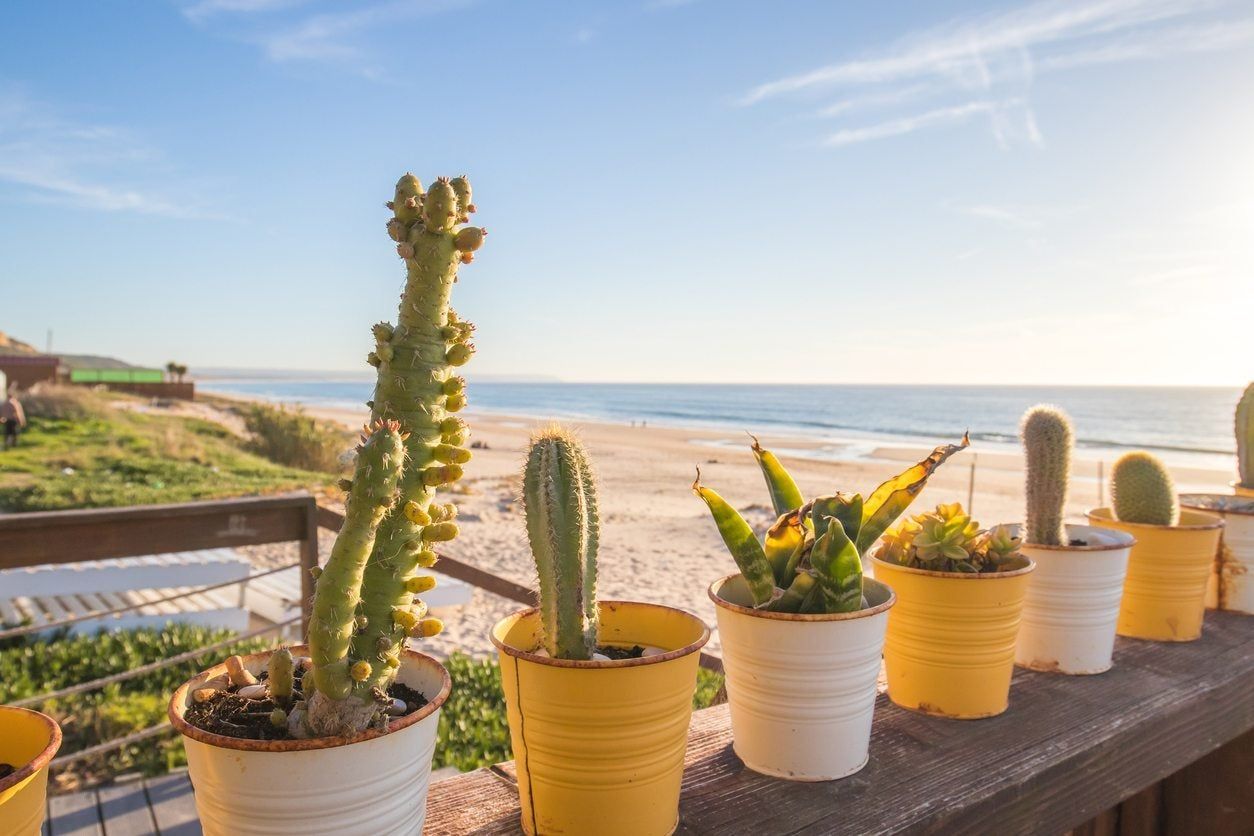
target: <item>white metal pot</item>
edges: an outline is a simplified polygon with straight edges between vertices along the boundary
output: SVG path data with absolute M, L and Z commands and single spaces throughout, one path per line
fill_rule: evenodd
M 708 592 L 715 605 L 722 647 L 735 752 L 750 770 L 795 781 L 827 781 L 851 775 L 866 766 L 886 624 L 896 597 L 888 586 L 867 577 L 863 588 L 870 607 L 859 612 L 836 614 L 793 614 L 754 610 L 743 577 L 737 573 L 714 582 Z
M 169 707 L 170 720 L 183 736 L 198 811 L 205 836 L 314 836 L 385 836 L 421 833 L 425 818 L 427 793 L 440 710 L 452 687 L 445 667 L 432 657 L 406 650 L 397 680 L 425 695 L 430 702 L 420 710 L 390 723 L 389 732 L 371 731 L 352 737 L 273 741 L 242 740 L 210 733 L 188 724 L 183 717 L 193 691 L 208 679 L 226 672 L 222 664 L 199 674 L 176 690 Z M 244 656 L 245 667 L 259 674 L 265 667 L 271 651 Z
M 1218 549 L 1207 585 L 1205 603 L 1206 608 L 1254 614 L 1254 496 L 1211 494 L 1185 494 L 1180 497 L 1181 507 L 1216 513 L 1225 521 Z
M 1083 541 L 1085 545 L 1051 546 L 1024 544 L 1021 551 L 1037 564 L 1028 583 L 1016 645 L 1015 660 L 1017 665 L 1035 670 L 1076 675 L 1101 673 L 1111 668 L 1117 621 L 1130 551 L 1135 539 L 1125 532 L 1084 525 L 1065 525 L 1068 541 Z M 1020 526 L 1012 526 L 1015 537 L 1020 535 Z

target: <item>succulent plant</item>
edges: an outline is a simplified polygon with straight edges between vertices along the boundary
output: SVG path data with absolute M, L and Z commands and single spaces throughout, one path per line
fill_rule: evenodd
M 460 227 L 474 210 L 467 178 L 439 179 L 426 192 L 417 178 L 408 173 L 397 182 L 387 229 L 408 272 L 396 324 L 380 323 L 373 327 L 375 347 L 366 360 L 378 369 L 369 422 L 359 447 L 352 480 L 341 484 L 347 491 L 345 522 L 318 580 L 308 635 L 313 670 L 304 676 L 304 699 L 289 712 L 288 727 L 297 736 L 352 734 L 373 726 L 386 728 L 386 689 L 394 682 L 406 639 L 434 636 L 443 628 L 439 619 L 426 617 L 426 605 L 414 596 L 431 588 L 434 580 L 417 572 L 437 562 L 433 545 L 456 537 L 455 507 L 435 502 L 436 490 L 460 479 L 471 453 L 465 448 L 467 427 L 454 413 L 465 407 L 464 381 L 452 373 L 473 355 L 472 325 L 460 319 L 448 304 L 460 264 L 470 262 L 485 238 L 482 228 Z
M 1124 454 L 1118 459 L 1112 469 L 1111 480 L 1112 498 L 1116 519 L 1126 522 L 1159 525 L 1176 525 L 1179 520 L 1179 504 L 1173 480 L 1163 463 L 1149 452 L 1135 451 Z
M 959 503 L 938 505 L 935 510 L 904 520 L 884 535 L 878 557 L 886 562 L 934 571 L 965 573 L 988 573 L 1018 568 L 1025 564 L 1020 551 L 1021 541 L 1006 525 L 983 531 Z
M 523 474 L 522 496 L 529 540 L 538 575 L 541 622 L 543 626 L 545 649 L 553 659 L 590 660 L 596 650 L 598 615 L 596 596 L 597 552 L 599 540 L 599 522 L 595 481 L 589 457 L 577 437 L 555 425 L 532 436 Z
M 1022 419 L 1020 431 L 1025 453 L 1026 538 L 1029 543 L 1060 547 L 1068 542 L 1063 518 L 1067 497 L 1070 473 L 1070 459 L 1074 435 L 1069 417 L 1059 408 L 1047 405 L 1038 405 L 1028 410 Z
M 826 613 L 851 612 L 863 607 L 861 558 L 921 492 L 931 474 L 950 456 L 970 445 L 966 434 L 959 444 L 938 446 L 929 456 L 876 488 L 868 497 L 841 492 L 805 502 L 793 479 L 776 457 L 753 440 L 753 452 L 765 477 L 777 519 L 760 543 L 748 522 L 716 492 L 701 485 L 699 468 L 692 489 L 706 504 L 747 585 L 755 607 L 771 611 L 799 613 Z
M 1254 383 L 1249 383 L 1243 393 L 1235 409 L 1235 429 L 1239 477 L 1239 483 L 1242 487 L 1254 489 Z

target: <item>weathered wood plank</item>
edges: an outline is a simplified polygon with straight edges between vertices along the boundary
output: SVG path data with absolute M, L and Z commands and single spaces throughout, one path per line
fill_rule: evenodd
M 1254 833 L 1254 730 L 1210 753 L 1188 767 L 1170 776 L 1162 782 L 1163 832 L 1176 836 L 1216 836 Z M 1254 699 L 1254 694 L 1247 693 L 1247 700 Z
M 104 826 L 105 836 L 159 836 L 154 823 L 143 785 L 139 780 L 130 782 L 101 787 L 97 791 L 101 816 Z
M 181 772 L 143 781 L 145 790 L 155 824 L 161 836 L 201 836 L 202 830 L 196 809 L 193 789 L 187 773 Z
M 726 705 L 694 714 L 687 755 L 680 832 L 696 834 L 902 833 L 1063 833 L 1084 823 L 1254 727 L 1254 619 L 1227 613 L 1208 614 L 1205 635 L 1198 642 L 1175 644 L 1119 640 L 1114 670 L 1100 676 L 1076 677 L 1016 671 L 1010 711 L 997 718 L 964 722 L 924 716 L 896 708 L 881 695 L 877 705 L 869 766 L 843 781 L 814 784 L 784 782 L 748 771 L 733 753 Z M 509 822 L 517 813 L 517 797 L 509 787 L 483 770 L 433 785 L 428 805 L 431 833 L 461 833 Z M 512 774 L 512 765 L 500 765 L 504 774 Z
M 40 564 L 70 562 L 287 541 L 303 540 L 311 530 L 308 521 L 315 514 L 315 500 L 306 494 L 178 504 L 0 515 L 0 569 Z
M 102 836 L 103 832 L 100 821 L 96 793 L 92 791 L 74 793 L 50 796 L 47 826 L 50 836 Z

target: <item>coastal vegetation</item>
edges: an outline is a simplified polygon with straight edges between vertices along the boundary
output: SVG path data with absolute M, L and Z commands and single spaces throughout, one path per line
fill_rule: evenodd
M 0 511 L 41 511 L 183 502 L 328 487 L 334 478 L 332 472 L 282 465 L 252 450 L 250 441 L 209 420 L 139 410 L 144 401 L 81 387 L 38 387 L 23 397 L 29 422 L 18 447 L 4 453 L 0 475 Z
M 318 421 L 297 407 L 291 409 L 263 404 L 250 404 L 242 409 L 245 426 L 251 437 L 246 448 L 275 463 L 304 470 L 322 473 L 339 473 L 343 468 L 342 462 L 347 451 L 346 434 L 330 423 Z

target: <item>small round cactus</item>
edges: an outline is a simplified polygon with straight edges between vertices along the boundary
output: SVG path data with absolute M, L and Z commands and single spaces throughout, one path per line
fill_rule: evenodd
M 1028 410 L 1022 419 L 1020 433 L 1025 452 L 1026 468 L 1026 538 L 1029 543 L 1051 546 L 1060 546 L 1068 543 L 1063 518 L 1067 498 L 1070 469 L 1070 458 L 1074 434 L 1069 417 L 1059 408 L 1048 405 L 1037 405 Z
M 1179 508 L 1174 483 L 1168 471 L 1159 459 L 1143 450 L 1125 454 L 1117 460 L 1112 470 L 1111 488 L 1115 515 L 1118 520 L 1126 522 L 1159 525 L 1176 525 L 1179 519 Z

